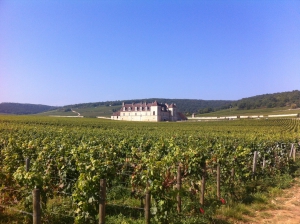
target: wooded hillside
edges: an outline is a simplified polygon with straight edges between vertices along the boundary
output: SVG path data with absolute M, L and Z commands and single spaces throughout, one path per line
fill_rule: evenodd
M 51 110 L 57 109 L 57 107 L 50 106 L 37 104 L 30 104 L 12 103 L 0 103 L 0 113 L 11 114 L 16 114 L 20 115 L 25 114 L 33 114 L 40 113 Z
M 236 102 L 237 101 L 223 100 L 208 100 L 186 99 L 176 99 L 156 98 L 150 98 L 146 99 L 134 99 L 132 100 L 114 101 L 99 102 L 93 103 L 89 103 L 70 105 L 63 107 L 66 108 L 85 108 L 103 106 L 114 106 L 119 105 L 121 109 L 121 106 L 123 102 L 126 104 L 144 102 L 152 102 L 156 101 L 160 103 L 166 103 L 168 104 L 175 103 L 179 111 L 183 112 L 184 113 L 192 113 L 197 112 L 200 110 L 198 109 L 212 108 L 215 110 L 217 110 L 229 108 L 232 103 Z
M 284 107 L 288 106 L 292 108 L 296 108 L 300 107 L 300 91 L 296 90 L 295 90 L 291 92 L 284 92 L 271 94 L 267 94 L 255 96 L 247 98 L 244 98 L 238 101 L 237 100 L 236 106 L 240 109 L 245 110 L 243 109 L 248 109 L 267 108 Z
M 9 103 L 0 103 L 0 113 L 17 114 L 34 114 L 56 109 L 58 109 L 63 112 L 71 111 L 71 108 L 76 108 L 80 109 L 87 108 L 105 107 L 114 106 L 113 111 L 120 109 L 123 101 L 125 103 L 152 102 L 156 101 L 160 103 L 165 103 L 169 104 L 174 103 L 177 105 L 178 110 L 188 115 L 194 113 L 203 114 L 230 108 L 235 108 L 239 110 L 245 110 L 265 108 L 285 107 L 296 108 L 300 107 L 300 90 L 294 90 L 294 91 L 260 95 L 247 98 L 243 98 L 239 100 L 234 101 L 226 100 L 212 100 L 190 99 L 173 99 L 159 98 L 137 99 L 127 100 L 109 101 L 86 103 L 79 104 L 67 105 L 63 107 L 57 107 L 42 105 L 31 104 Z
M 235 107 L 241 110 L 248 110 L 253 109 L 264 108 L 287 107 L 296 108 L 300 107 L 300 90 L 295 90 L 290 92 L 285 92 L 270 94 L 265 94 L 242 99 L 234 101 L 226 100 L 212 100 L 190 99 L 174 99 L 158 98 L 138 99 L 118 101 L 112 101 L 78 104 L 65 106 L 65 108 L 83 108 L 103 106 L 111 106 L 122 105 L 122 102 L 127 103 L 152 102 L 156 101 L 162 103 L 169 103 L 167 104 L 175 103 L 179 111 L 190 114 L 195 113 L 200 113 L 200 114 L 212 112 Z

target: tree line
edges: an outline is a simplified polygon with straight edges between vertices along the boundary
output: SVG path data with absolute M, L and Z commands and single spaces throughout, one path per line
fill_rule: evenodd
M 61 107 L 57 107 L 42 105 L 31 104 L 9 103 L 0 103 L 0 113 L 17 114 L 32 114 L 39 113 L 51 110 L 58 109 L 64 112 L 71 111 L 71 108 L 87 108 L 105 106 L 118 106 L 121 108 L 122 103 L 128 104 L 135 103 L 146 102 L 150 103 L 156 101 L 160 103 L 166 103 L 168 104 L 175 103 L 179 111 L 187 115 L 194 113 L 200 113 L 198 114 L 208 113 L 225 109 L 236 108 L 240 110 L 246 110 L 264 108 L 286 107 L 295 108 L 300 108 L 300 90 L 293 90 L 295 91 L 277 93 L 271 94 L 264 94 L 233 101 L 229 100 L 213 100 L 191 99 L 178 99 L 156 98 L 138 99 L 126 100 L 108 101 L 96 102 L 77 104 L 68 105 Z M 113 110 L 114 111 L 118 110 L 118 107 L 114 107 Z
M 51 110 L 57 109 L 58 107 L 44 105 L 36 104 L 31 104 L 13 103 L 0 103 L 0 113 L 9 114 L 15 114 L 22 115 L 29 114 L 33 114 L 45 112 Z
M 240 100 L 236 103 L 237 108 L 242 110 L 249 109 L 267 108 L 284 107 L 290 107 L 293 109 L 300 107 L 300 91 L 296 90 L 289 92 L 284 92 L 271 94 L 267 94 L 255 96 L 247 98 L 244 98 Z

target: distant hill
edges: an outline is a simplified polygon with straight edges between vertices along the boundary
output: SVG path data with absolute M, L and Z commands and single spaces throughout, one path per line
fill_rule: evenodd
M 141 99 L 125 100 L 100 102 L 77 104 L 64 106 L 64 108 L 77 108 L 81 109 L 88 108 L 92 108 L 102 106 L 113 106 L 115 111 L 121 107 L 122 102 L 127 103 L 152 102 L 156 101 L 162 103 L 169 103 L 167 104 L 175 103 L 179 111 L 180 111 L 186 114 L 198 113 L 199 114 L 214 112 L 222 110 L 231 108 L 235 108 L 239 110 L 246 110 L 257 109 L 270 108 L 287 107 L 296 108 L 300 107 L 300 90 L 294 90 L 294 91 L 260 95 L 241 99 L 233 101 L 227 100 L 212 100 L 190 99 L 177 99 L 155 98 Z
M 168 104 L 175 103 L 179 111 L 180 111 L 187 115 L 191 115 L 192 113 L 201 114 L 209 113 L 228 109 L 243 110 L 248 110 L 270 108 L 279 108 L 288 107 L 292 109 L 300 107 L 300 90 L 294 90 L 294 91 L 260 95 L 233 101 L 227 100 L 212 100 L 190 99 L 173 99 L 159 98 L 137 99 L 128 100 L 108 101 L 87 103 L 67 105 L 62 107 L 57 107 L 42 105 L 11 103 L 0 103 L 0 113 L 15 114 L 33 114 L 40 113 L 52 110 L 56 110 L 53 112 L 48 112 L 49 115 L 74 115 L 71 109 L 75 109 L 84 116 L 92 117 L 101 116 L 105 116 L 109 117 L 113 112 L 118 110 L 121 108 L 122 102 L 127 103 L 150 102 L 156 101 L 160 103 L 166 103 Z
M 298 90 L 293 90 L 295 91 L 269 94 L 264 94 L 242 99 L 237 101 L 236 105 L 238 109 L 243 110 L 248 109 L 246 110 L 255 109 L 265 108 L 286 107 L 290 107 L 295 109 L 296 108 L 300 107 L 300 91 Z
M 225 109 L 230 107 L 232 103 L 234 103 L 237 101 L 223 100 L 209 100 L 187 99 L 176 99 L 156 98 L 150 98 L 146 99 L 134 99 L 130 100 L 114 101 L 99 102 L 91 103 L 76 104 L 64 106 L 63 108 L 75 108 L 80 109 L 93 107 L 106 106 L 119 106 L 116 110 L 120 108 L 121 108 L 122 102 L 129 104 L 131 103 L 146 102 L 152 102 L 156 101 L 160 103 L 166 103 L 168 104 L 175 103 L 179 111 L 183 112 L 184 113 L 189 113 L 198 112 L 199 109 L 212 108 L 217 109 L 215 110 Z
M 252 110 L 258 110 L 274 108 L 279 109 L 281 108 L 288 109 L 286 108 L 295 109 L 300 107 L 300 91 L 298 90 L 293 90 L 295 91 L 267 94 L 259 95 L 251 97 L 241 99 L 236 101 L 232 101 L 230 107 L 222 107 L 221 110 L 232 109 L 237 111 Z M 200 109 L 196 112 L 192 112 L 195 113 L 202 114 L 220 111 L 220 108 L 203 108 L 205 109 Z
M 45 105 L 35 104 L 30 104 L 12 103 L 0 103 L 0 113 L 9 114 L 16 114 L 21 115 L 30 114 L 34 114 L 41 113 L 46 111 L 53 110 L 57 109 L 58 107 L 49 106 Z

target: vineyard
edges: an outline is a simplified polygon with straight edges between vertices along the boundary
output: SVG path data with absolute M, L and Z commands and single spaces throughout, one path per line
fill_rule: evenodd
M 33 223 L 33 190 L 38 189 L 40 193 L 41 223 L 100 223 L 99 205 L 105 206 L 105 223 L 206 223 L 213 222 L 215 213 L 220 206 L 226 206 L 232 203 L 251 201 L 251 194 L 266 191 L 272 186 L 280 184 L 281 180 L 294 173 L 295 153 L 299 150 L 300 136 L 300 120 L 290 119 L 237 120 L 233 121 L 144 123 L 113 121 L 94 119 L 84 119 L 14 116 L 0 116 L 0 219 L 0 223 Z M 100 181 L 105 179 L 105 202 L 101 194 Z M 148 216 L 146 206 L 150 197 L 150 204 Z

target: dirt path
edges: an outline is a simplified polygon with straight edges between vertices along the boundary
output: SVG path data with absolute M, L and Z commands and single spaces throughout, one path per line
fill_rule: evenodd
M 290 189 L 285 189 L 279 197 L 276 197 L 270 202 L 275 205 L 275 209 L 268 210 L 262 211 L 257 211 L 255 216 L 250 223 L 255 224 L 261 223 L 265 224 L 269 223 L 276 224 L 300 224 L 300 180 L 299 178 L 295 180 L 295 184 Z
M 75 111 L 72 109 L 71 109 L 73 113 L 77 113 L 77 116 L 81 116 L 79 112 Z

